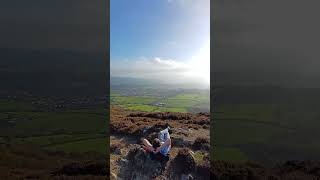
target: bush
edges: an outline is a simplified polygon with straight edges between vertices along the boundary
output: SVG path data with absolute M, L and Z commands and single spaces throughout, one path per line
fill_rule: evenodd
M 178 174 L 189 174 L 195 170 L 196 164 L 194 158 L 191 154 L 190 150 L 187 148 L 182 148 L 184 149 L 180 149 L 177 155 L 172 161 L 172 168 L 173 168 L 175 173 Z
M 208 139 L 203 137 L 198 137 L 194 142 L 192 146 L 194 150 L 204 150 L 209 151 L 210 147 L 210 144 Z

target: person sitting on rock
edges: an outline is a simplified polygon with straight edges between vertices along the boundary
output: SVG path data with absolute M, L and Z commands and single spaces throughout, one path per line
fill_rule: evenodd
M 153 153 L 157 159 L 161 158 L 162 159 L 167 159 L 171 148 L 171 140 L 169 132 L 169 127 L 159 132 L 159 138 L 155 138 L 153 144 L 150 143 L 147 139 L 143 139 L 144 149 L 148 152 L 153 152 Z

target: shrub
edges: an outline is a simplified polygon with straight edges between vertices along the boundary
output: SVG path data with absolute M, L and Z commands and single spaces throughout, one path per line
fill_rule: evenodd
M 192 149 L 199 150 L 207 150 L 207 152 L 210 148 L 209 140 L 206 138 L 202 137 L 198 137 L 194 142 L 192 147 L 194 148 Z

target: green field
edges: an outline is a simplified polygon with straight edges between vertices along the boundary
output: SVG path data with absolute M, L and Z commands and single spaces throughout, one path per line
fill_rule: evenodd
M 214 158 L 220 160 L 234 161 L 255 160 L 262 163 L 279 161 L 287 159 L 295 159 L 295 157 L 315 158 L 320 150 L 317 138 L 319 134 L 316 129 L 320 124 L 317 120 L 320 114 L 307 107 L 279 103 L 277 104 L 235 104 L 221 105 L 216 108 L 213 126 L 214 136 L 213 140 L 215 148 L 214 152 Z M 308 121 L 306 124 L 306 118 Z
M 48 149 L 53 150 L 59 150 L 67 152 L 75 152 L 80 153 L 93 152 L 97 152 L 102 154 L 106 154 L 107 149 L 107 145 L 108 143 L 106 138 L 104 137 L 105 138 L 92 139 L 88 140 L 76 141 L 68 143 L 61 144 L 48 147 Z
M 213 148 L 215 149 L 211 152 L 215 152 L 210 156 L 215 160 L 222 160 L 230 162 L 239 163 L 245 162 L 249 159 L 248 158 L 240 149 L 234 148 L 222 148 L 216 147 L 218 148 Z
M 47 111 L 39 110 L 30 103 L 26 102 L 10 101 L 0 101 L 0 123 L 2 123 L 0 127 L 0 144 L 14 144 L 19 145 L 27 144 L 51 150 L 57 150 L 67 152 L 77 152 L 82 153 L 90 151 L 106 154 L 106 150 L 107 132 L 107 116 L 105 108 L 94 108 L 70 110 L 52 111 Z
M 127 109 L 136 111 L 155 112 L 193 112 L 196 108 L 208 110 L 210 102 L 208 94 L 200 93 L 181 93 L 173 96 L 165 97 L 156 97 L 134 96 L 125 96 L 118 93 L 113 92 L 111 95 L 111 102 L 113 105 L 117 105 Z
M 31 111 L 36 110 L 34 106 L 33 108 L 33 105 L 29 103 L 20 101 L 8 100 L 0 100 L 0 112 L 4 112 L 21 111 Z

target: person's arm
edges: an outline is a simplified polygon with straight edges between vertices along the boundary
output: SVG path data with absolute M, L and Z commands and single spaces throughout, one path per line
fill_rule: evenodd
M 166 141 L 162 144 L 161 144 L 160 148 L 167 146 L 171 146 L 171 139 L 170 138 L 166 139 Z
M 152 145 L 147 139 L 143 139 L 143 143 L 146 149 L 148 149 L 150 151 L 154 151 L 154 149 Z
M 162 148 L 166 146 L 171 146 L 171 139 L 167 139 L 162 145 L 161 143 L 161 146 L 157 148 L 156 149 L 154 152 L 154 153 L 158 153 L 160 150 Z
M 156 151 L 155 149 L 154 152 L 155 154 L 160 152 L 160 150 L 161 146 L 157 148 L 156 147 Z

